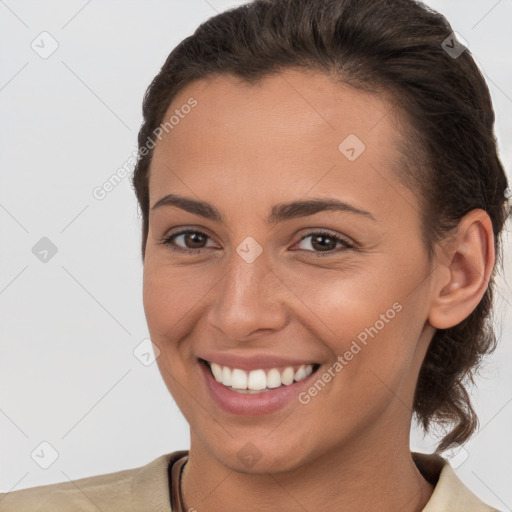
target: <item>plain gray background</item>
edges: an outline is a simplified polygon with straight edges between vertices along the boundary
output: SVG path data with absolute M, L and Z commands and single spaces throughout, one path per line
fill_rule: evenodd
M 0 67 L 1 151 L 0 223 L 1 227 L 0 317 L 1 321 L 0 490 L 7 491 L 141 466 L 165 453 L 189 447 L 188 426 L 163 383 L 155 363 L 146 366 L 135 354 L 145 353 L 148 334 L 142 304 L 142 263 L 140 257 L 140 225 L 134 193 L 127 176 L 100 201 L 92 193 L 122 167 L 129 169 L 141 120 L 141 96 L 173 47 L 207 18 L 240 2 L 221 0 L 112 0 L 32 1 L 0 0 L 0 35 L 2 62 Z M 452 459 L 458 475 L 481 499 L 502 510 L 511 510 L 512 433 L 512 290 L 506 279 L 498 278 L 496 321 L 502 339 L 499 348 L 487 362 L 473 394 L 482 429 Z M 467 42 L 489 84 L 497 117 L 496 130 L 502 161 L 510 177 L 512 165 L 512 1 L 431 0 L 425 3 L 445 14 L 456 32 Z M 429 452 L 434 441 L 413 430 L 411 448 Z M 510 275 L 512 254 L 510 223 L 505 238 L 505 278 Z M 34 252 L 48 251 L 45 263 Z

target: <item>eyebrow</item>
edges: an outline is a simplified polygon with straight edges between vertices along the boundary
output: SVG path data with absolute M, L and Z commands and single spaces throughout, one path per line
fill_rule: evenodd
M 324 211 L 339 211 L 352 213 L 367 217 L 375 221 L 376 220 L 370 212 L 358 208 L 348 203 L 332 198 L 314 198 L 312 199 L 295 201 L 273 205 L 267 220 L 271 225 L 283 221 L 308 216 Z M 164 206 L 173 206 L 184 210 L 190 213 L 218 222 L 225 223 L 220 211 L 208 202 L 197 200 L 174 194 L 168 194 L 156 202 L 151 209 L 153 211 Z

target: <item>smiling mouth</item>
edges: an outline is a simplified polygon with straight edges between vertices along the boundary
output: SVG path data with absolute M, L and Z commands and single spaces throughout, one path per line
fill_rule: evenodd
M 206 366 L 216 381 L 232 391 L 240 393 L 253 394 L 268 392 L 277 389 L 299 382 L 318 370 L 321 365 L 317 363 L 311 364 L 306 364 L 276 368 L 257 369 L 249 371 L 233 368 L 202 359 L 199 359 L 200 363 Z

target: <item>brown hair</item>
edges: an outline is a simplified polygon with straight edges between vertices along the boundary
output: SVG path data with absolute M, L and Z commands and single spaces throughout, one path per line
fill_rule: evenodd
M 145 253 L 149 219 L 149 171 L 152 153 L 146 146 L 154 136 L 176 94 L 193 80 L 230 73 L 251 83 L 290 67 L 319 71 L 363 91 L 384 93 L 403 114 L 408 127 L 398 127 L 406 136 L 400 144 L 400 178 L 417 193 L 421 205 L 422 233 L 428 255 L 432 257 L 434 245 L 452 231 L 467 212 L 479 208 L 487 212 L 492 221 L 496 253 L 501 261 L 499 236 L 507 216 L 506 197 L 507 179 L 498 155 L 494 129 L 494 113 L 488 88 L 468 49 L 458 55 L 448 52 L 449 48 L 460 48 L 445 17 L 420 2 L 412 0 L 256 0 L 211 17 L 173 50 L 147 90 L 143 102 L 143 123 L 138 135 L 139 157 L 132 180 L 142 215 L 142 260 Z M 479 425 L 465 385 L 470 382 L 484 355 L 494 351 L 496 339 L 491 322 L 495 266 L 487 289 L 480 303 L 464 321 L 449 329 L 438 329 L 433 337 L 419 375 L 414 401 L 415 420 L 427 431 L 434 420 L 444 427 L 453 426 L 437 447 L 440 452 L 455 442 L 463 444 Z

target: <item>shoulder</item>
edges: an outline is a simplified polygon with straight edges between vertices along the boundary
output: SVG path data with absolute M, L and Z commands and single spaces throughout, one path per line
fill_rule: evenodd
M 111 510 L 146 510 L 151 509 L 151 505 L 158 505 L 155 509 L 170 512 L 169 497 L 168 475 L 167 471 L 170 463 L 188 452 L 184 451 L 178 451 L 160 456 L 149 463 L 141 467 L 51 484 L 7 492 L 0 493 L 0 512 L 43 512 L 78 511 L 82 512 L 97 511 L 107 512 Z
M 413 452 L 413 458 L 418 468 L 425 478 L 435 485 L 434 491 L 426 506 L 422 512 L 500 512 L 500 511 L 486 504 L 477 497 L 459 478 L 447 460 L 436 454 L 426 454 Z

